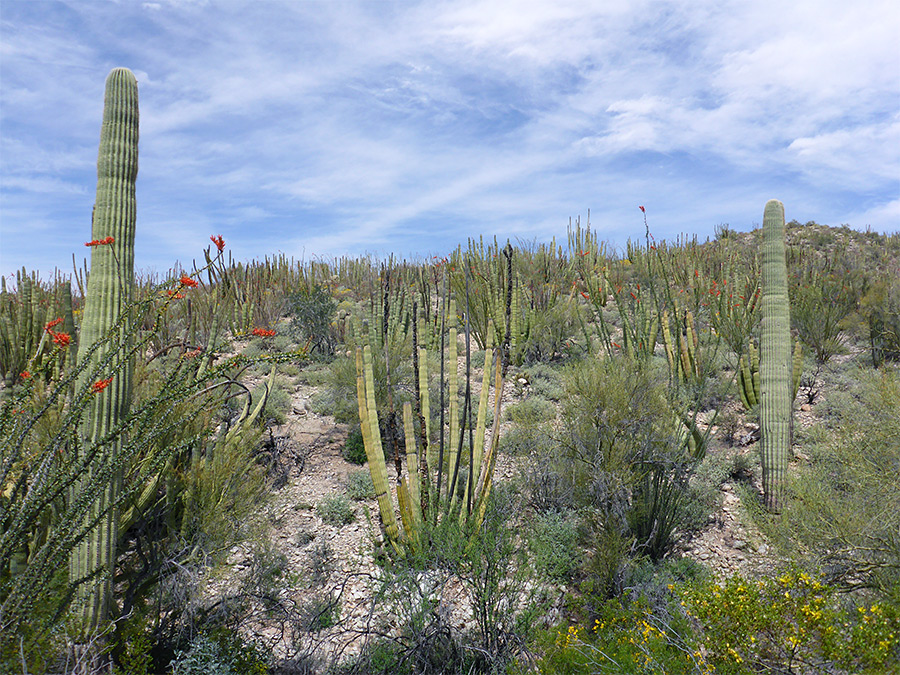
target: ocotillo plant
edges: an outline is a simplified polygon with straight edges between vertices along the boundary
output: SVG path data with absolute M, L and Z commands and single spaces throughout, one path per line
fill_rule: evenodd
M 779 511 L 783 498 L 783 488 L 791 446 L 791 424 L 792 408 L 791 385 L 792 375 L 790 317 L 784 235 L 785 222 L 783 203 L 771 199 L 765 206 L 763 226 L 761 327 L 760 402 L 761 458 L 766 508 L 772 511 Z
M 93 377 L 98 368 L 118 371 L 111 381 L 101 377 L 105 385 L 96 389 L 81 434 L 87 444 L 106 437 L 127 414 L 132 396 L 131 366 L 120 367 L 121 359 L 126 358 L 130 328 L 123 314 L 131 299 L 133 286 L 136 213 L 135 187 L 138 165 L 138 133 L 139 123 L 137 81 L 129 69 L 116 68 L 107 77 L 98 162 L 98 180 L 92 227 L 91 272 L 87 284 L 78 362 L 91 361 L 92 367 L 84 368 L 82 377 Z M 111 477 L 106 488 L 95 498 L 94 511 L 102 516 L 89 534 L 73 552 L 70 561 L 70 581 L 78 581 L 99 574 L 99 582 L 81 585 L 78 595 L 81 635 L 76 649 L 89 645 L 91 637 L 106 619 L 110 610 L 116 549 L 118 514 L 107 507 L 118 500 L 121 484 L 121 473 L 117 471 Z M 120 331 L 121 339 L 91 349 L 112 331 Z M 114 456 L 122 439 L 107 450 Z

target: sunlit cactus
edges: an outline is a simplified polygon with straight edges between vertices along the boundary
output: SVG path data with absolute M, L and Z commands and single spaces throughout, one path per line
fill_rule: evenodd
M 778 512 L 783 502 L 784 483 L 791 449 L 792 373 L 790 318 L 784 236 L 785 221 L 783 203 L 772 199 L 765 206 L 763 229 L 761 326 L 760 355 L 760 411 L 761 455 L 766 509 Z
M 86 448 L 103 440 L 128 412 L 132 394 L 132 366 L 121 361 L 127 358 L 130 323 L 123 314 L 132 298 L 136 215 L 135 184 L 138 167 L 138 96 L 136 79 L 129 69 L 116 68 L 107 77 L 98 162 L 98 180 L 92 227 L 91 269 L 87 284 L 78 358 L 82 374 L 80 391 L 93 384 L 89 412 L 82 427 L 83 444 Z M 116 554 L 118 511 L 108 507 L 117 501 L 121 488 L 121 471 L 120 467 L 112 476 L 103 492 L 97 496 L 92 512 L 104 514 L 82 543 L 74 549 L 70 562 L 70 581 L 77 582 L 100 572 L 96 582 L 85 583 L 79 589 L 75 606 L 80 616 L 81 642 L 85 643 L 103 624 L 109 615 L 112 599 L 113 582 L 112 577 Z M 121 435 L 117 435 L 118 440 L 106 446 L 104 451 L 116 455 L 121 444 Z

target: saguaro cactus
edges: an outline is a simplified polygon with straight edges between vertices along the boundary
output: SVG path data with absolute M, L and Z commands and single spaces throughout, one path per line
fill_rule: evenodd
M 129 69 L 116 68 L 107 77 L 98 162 L 98 180 L 92 227 L 91 271 L 87 285 L 78 358 L 82 374 L 79 390 L 90 387 L 94 377 L 104 381 L 94 385 L 89 411 L 82 426 L 83 447 L 87 448 L 102 441 L 127 413 L 132 393 L 132 366 L 121 359 L 127 359 L 130 323 L 122 316 L 132 297 L 136 216 L 135 185 L 138 166 L 138 96 L 136 79 Z M 100 571 L 99 583 L 85 583 L 79 590 L 75 605 L 81 616 L 82 643 L 86 644 L 108 616 L 112 597 L 112 576 L 116 553 L 118 513 L 113 507 L 121 490 L 121 470 L 115 473 L 92 507 L 93 514 L 105 514 L 74 551 L 70 559 L 70 578 L 74 583 Z M 103 451 L 115 456 L 121 444 L 121 439 L 105 447 Z M 91 353 L 91 346 L 109 336 L 112 329 L 119 332 Z M 97 370 L 110 356 L 115 351 L 105 370 Z
M 791 447 L 792 373 L 790 318 L 784 235 L 785 222 L 783 203 L 771 199 L 765 206 L 763 227 L 761 324 L 760 403 L 761 457 L 766 508 L 772 511 L 778 511 L 783 500 L 783 486 Z

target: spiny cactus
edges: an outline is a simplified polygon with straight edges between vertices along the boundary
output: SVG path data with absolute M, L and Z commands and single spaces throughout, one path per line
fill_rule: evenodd
M 785 221 L 783 203 L 772 199 L 765 206 L 763 226 L 761 327 L 760 402 L 761 454 L 766 508 L 778 512 L 783 501 L 784 482 L 791 448 L 791 429 L 792 401 L 791 390 L 792 372 L 790 318 L 784 236 Z
M 356 348 L 357 396 L 361 430 L 378 503 L 384 538 L 398 554 L 419 553 L 426 547 L 431 528 L 441 521 L 454 519 L 473 533 L 482 521 L 490 494 L 499 438 L 501 395 L 508 365 L 511 336 L 507 331 L 503 343 L 498 346 L 494 322 L 489 317 L 485 329 L 484 369 L 481 390 L 476 410 L 471 388 L 471 327 L 466 310 L 463 323 L 466 339 L 465 395 L 459 396 L 456 300 L 440 302 L 445 348 L 441 353 L 441 382 L 440 421 L 435 431 L 430 428 L 429 376 L 427 368 L 429 350 L 413 340 L 414 353 L 417 357 L 414 376 L 418 386 L 414 412 L 412 404 L 404 404 L 402 413 L 406 468 L 395 458 L 400 523 L 395 516 L 376 405 L 372 343 L 379 335 L 369 334 L 370 343 Z M 512 261 L 507 258 L 504 325 L 509 325 L 512 305 Z M 494 395 L 494 420 L 489 439 L 486 431 L 492 379 Z M 386 335 L 394 332 L 393 323 L 403 319 L 385 312 L 386 324 L 381 333 Z M 390 397 L 385 435 L 389 442 L 393 435 Z M 415 301 L 413 315 L 419 318 L 413 325 L 424 324 L 424 316 L 418 313 L 419 303 Z M 449 401 L 444 407 L 445 375 Z M 434 431 L 439 438 L 429 438 Z M 418 338 L 419 327 L 413 337 Z
M 760 364 L 758 351 L 752 340 L 749 344 L 749 355 L 740 355 L 737 374 L 739 394 L 744 407 L 749 411 L 758 405 L 760 398 Z M 792 363 L 792 379 L 791 400 L 795 400 L 799 387 L 800 379 L 802 372 L 802 363 L 803 353 L 802 344 L 798 339 L 794 345 Z
M 135 184 L 138 167 L 138 96 L 136 79 L 129 69 L 116 68 L 107 77 L 98 161 L 98 180 L 92 227 L 91 270 L 87 284 L 78 358 L 79 367 L 89 360 L 91 365 L 83 368 L 79 389 L 96 378 L 89 411 L 81 430 L 85 446 L 103 440 L 127 413 L 132 397 L 132 367 L 120 362 L 128 352 L 129 321 L 123 315 L 132 298 L 136 215 Z M 112 576 L 116 555 L 118 513 L 116 509 L 107 510 L 119 497 L 122 477 L 119 469 L 93 504 L 95 512 L 105 514 L 81 544 L 74 550 L 70 560 L 70 578 L 74 582 L 100 572 L 99 583 L 85 583 L 79 590 L 77 601 L 81 621 L 82 643 L 96 632 L 108 616 L 112 595 Z M 105 451 L 116 455 L 121 443 L 121 434 L 117 439 Z M 118 332 L 115 340 L 103 341 L 113 331 Z M 112 380 L 106 379 L 106 373 L 118 370 Z

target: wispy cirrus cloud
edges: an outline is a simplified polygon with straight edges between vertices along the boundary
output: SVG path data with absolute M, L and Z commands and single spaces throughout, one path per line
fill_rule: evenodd
M 770 196 L 785 200 L 789 217 L 897 230 L 900 163 L 898 131 L 900 12 L 890 2 L 721 2 L 496 2 L 399 3 L 189 2 L 112 3 L 100 1 L 9 3 L 0 22 L 0 65 L 4 84 L 0 99 L 0 268 L 62 266 L 87 235 L 104 77 L 114 65 L 129 66 L 138 76 L 141 101 L 138 264 L 159 269 L 195 258 L 211 233 L 222 233 L 241 258 L 281 251 L 305 257 L 362 252 L 437 252 L 477 234 L 546 239 L 563 236 L 569 217 L 592 209 L 592 224 L 618 243 L 642 230 L 635 205 L 648 205 L 657 237 L 688 231 L 709 234 L 718 222 L 749 228 Z M 35 223 L 55 235 L 52 252 L 22 234 Z

